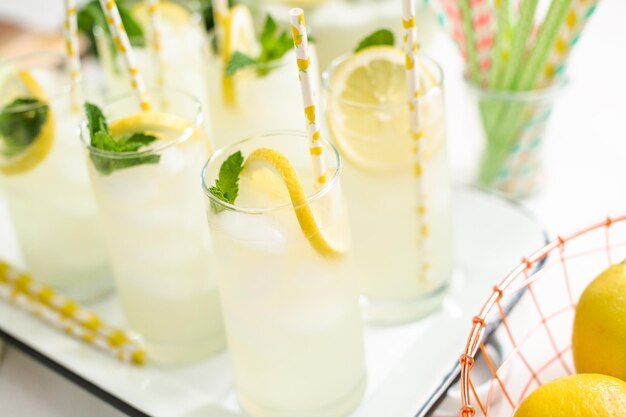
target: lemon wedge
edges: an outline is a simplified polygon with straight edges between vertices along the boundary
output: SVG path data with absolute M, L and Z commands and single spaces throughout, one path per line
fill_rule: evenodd
M 20 155 L 11 159 L 5 164 L 0 166 L 0 172 L 6 175 L 22 174 L 31 170 L 38 166 L 47 157 L 51 150 L 53 145 L 55 133 L 55 121 L 52 109 L 48 105 L 48 111 L 47 118 L 39 133 L 31 145 Z M 17 80 L 27 91 L 29 95 L 44 103 L 48 103 L 48 97 L 41 85 L 29 71 L 25 70 L 20 70 L 17 75 Z
M 333 257 L 343 254 L 345 250 L 338 247 L 338 245 L 331 243 L 320 229 L 311 207 L 307 204 L 307 197 L 299 177 L 295 169 L 287 157 L 275 150 L 267 148 L 259 148 L 249 155 L 244 164 L 242 175 L 254 175 L 258 172 L 266 172 L 269 170 L 282 180 L 292 202 L 299 225 L 302 232 L 314 249 L 322 256 Z M 269 179 L 263 174 L 265 183 L 273 185 L 273 181 Z
M 141 112 L 124 117 L 111 122 L 109 126 L 113 138 L 121 136 L 130 135 L 137 132 L 143 132 L 154 135 L 160 138 L 164 137 L 179 136 L 184 133 L 187 129 L 194 129 L 193 123 L 181 117 L 169 113 L 157 112 Z M 189 134 L 193 137 L 199 136 L 197 130 L 192 133 L 190 130 Z
M 413 144 L 410 134 L 406 79 L 405 56 L 402 50 L 389 46 L 374 46 L 356 53 L 340 63 L 327 81 L 327 88 L 333 93 L 328 95 L 326 116 L 330 132 L 342 155 L 353 164 L 365 170 L 387 171 L 410 166 L 413 160 Z M 436 85 L 437 81 L 431 69 L 424 62 L 420 62 L 422 91 L 427 91 Z M 427 130 L 424 148 L 425 157 L 435 154 L 443 145 L 443 141 L 429 140 Z M 422 119 L 428 121 L 425 113 L 427 109 L 420 108 Z
M 189 24 L 193 19 L 191 14 L 186 8 L 175 2 L 160 0 L 154 7 L 160 21 L 172 27 L 183 27 Z M 131 13 L 142 27 L 150 27 L 150 6 L 145 2 L 139 2 L 131 8 Z

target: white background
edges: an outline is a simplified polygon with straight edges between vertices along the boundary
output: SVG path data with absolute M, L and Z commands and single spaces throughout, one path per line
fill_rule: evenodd
M 565 234 L 610 215 L 626 213 L 626 99 L 626 3 L 622 0 L 601 0 L 599 8 L 575 52 L 569 68 L 570 84 L 561 96 L 555 108 L 545 146 L 545 179 L 542 192 L 525 203 L 554 237 L 558 233 Z M 15 417 L 113 417 L 121 414 L 13 349 L 8 348 L 0 368 L 0 416 Z M 467 168 L 475 156 L 469 149 L 477 139 L 477 130 L 467 127 L 473 125 L 467 118 L 471 104 L 461 81 L 461 64 L 455 49 L 442 33 L 438 33 L 425 48 L 429 54 L 441 63 L 446 75 L 447 103 L 450 155 L 455 178 L 459 181 L 467 181 Z M 35 15 L 31 10 L 44 2 L 32 0 L 18 1 L 1 1 L 0 15 L 11 15 L 23 18 Z M 63 10 L 59 7 L 51 12 L 39 9 L 35 23 L 42 28 L 54 27 Z M 502 230 L 502 242 L 506 243 L 506 230 Z M 52 5 L 46 0 L 46 7 Z

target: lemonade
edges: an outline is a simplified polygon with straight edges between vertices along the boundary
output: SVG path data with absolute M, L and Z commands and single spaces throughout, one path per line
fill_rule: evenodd
M 83 142 L 87 145 L 89 171 L 103 220 L 117 288 L 124 313 L 131 327 L 146 338 L 150 356 L 161 363 L 177 363 L 201 359 L 224 348 L 224 340 L 219 302 L 213 273 L 212 250 L 202 208 L 202 196 L 198 189 L 198 177 L 202 164 L 209 154 L 209 145 L 203 130 L 201 107 L 197 100 L 182 93 L 166 92 L 152 92 L 147 96 L 154 110 L 142 113 L 135 96 L 126 96 L 109 103 L 104 110 L 113 140 L 94 135 L 88 128 L 97 124 L 90 119 L 83 127 Z
M 315 191 L 306 135 L 294 132 L 274 132 L 246 140 L 216 152 L 208 162 L 203 173 L 205 191 L 208 197 L 207 214 L 218 260 L 220 293 L 222 298 L 229 349 L 233 360 L 237 390 L 242 405 L 254 417 L 287 416 L 344 417 L 357 406 L 363 393 L 365 378 L 362 327 L 356 289 L 349 263 L 349 225 L 340 182 L 341 167 L 339 157 L 328 143 L 323 144 L 330 174 L 326 185 Z M 238 150 L 247 158 L 240 176 L 239 193 L 232 205 L 216 197 L 211 188 L 224 161 Z M 295 174 L 285 173 L 285 165 L 295 166 Z M 298 175 L 306 194 L 298 193 Z M 259 148 L 264 148 L 266 160 L 261 160 Z M 282 159 L 274 155 L 279 149 Z
M 434 61 L 421 57 L 423 93 L 419 102 L 420 118 L 424 132 L 423 159 L 423 187 L 427 201 L 419 201 L 414 172 L 414 156 L 409 124 L 404 56 L 401 50 L 388 46 L 373 46 L 351 56 L 337 59 L 323 75 L 327 128 L 345 160 L 345 188 L 350 210 L 354 242 L 354 252 L 361 291 L 365 298 L 365 317 L 372 322 L 387 323 L 410 321 L 425 314 L 438 306 L 450 277 L 452 266 L 451 215 L 450 189 L 445 142 L 445 125 L 441 71 Z M 417 211 L 425 207 L 428 230 L 424 243 Z M 423 242 L 428 251 L 421 250 Z
M 52 53 L 38 53 L 0 62 L 0 182 L 27 266 L 37 280 L 55 287 L 65 294 L 83 301 L 93 299 L 106 293 L 112 285 L 102 232 L 80 145 L 76 133 L 81 113 L 73 112 L 70 93 L 71 83 L 65 67 L 65 57 Z M 33 139 L 29 146 L 17 146 L 21 140 Z M 32 128 L 32 134 L 16 135 Z M 43 123 L 35 121 L 41 116 Z
M 204 53 L 207 47 L 207 40 L 199 5 L 192 1 L 163 0 L 158 2 L 157 11 L 160 45 L 158 57 L 154 52 L 152 26 L 146 1 L 131 1 L 129 11 L 143 31 L 144 35 L 141 41 L 129 33 L 138 67 L 148 88 L 164 88 L 180 90 L 199 98 L 206 112 L 209 92 L 207 83 Z M 96 27 L 94 33 L 98 57 L 105 76 L 109 95 L 116 95 L 129 91 L 130 81 L 121 55 L 117 53 L 109 37 L 102 28 Z
M 218 147 L 229 145 L 246 137 L 270 130 L 279 129 L 300 129 L 305 125 L 298 79 L 298 70 L 291 36 L 289 33 L 282 41 L 285 53 L 278 58 L 240 69 L 226 80 L 224 60 L 220 51 L 208 48 L 208 80 L 211 93 L 209 97 L 213 136 Z M 256 38 L 250 13 L 244 6 L 235 6 L 231 11 L 230 28 L 236 34 L 230 37 L 229 51 L 242 53 L 248 56 L 256 56 L 262 52 L 263 46 Z M 316 81 L 318 77 L 315 48 L 311 48 L 312 64 L 309 68 L 313 72 L 311 78 Z M 274 39 L 280 38 L 279 33 L 286 33 L 277 28 L 273 33 Z

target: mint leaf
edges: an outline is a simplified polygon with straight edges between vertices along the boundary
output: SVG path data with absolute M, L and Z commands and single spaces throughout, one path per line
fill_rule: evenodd
M 234 75 L 237 71 L 257 64 L 256 60 L 238 51 L 234 51 L 236 52 L 232 53 L 227 64 L 225 68 L 225 73 L 228 77 Z
M 273 68 L 267 64 L 280 59 L 290 50 L 293 48 L 293 39 L 288 31 L 279 31 L 276 21 L 269 15 L 267 15 L 264 26 L 259 39 L 261 48 L 261 52 L 257 58 L 250 57 L 239 52 L 234 52 L 231 56 L 225 69 L 226 75 L 231 76 L 241 69 L 253 66 L 257 68 L 257 74 L 260 76 L 266 76 Z
M 354 52 L 358 52 L 366 48 L 374 46 L 385 45 L 394 46 L 394 37 L 393 33 L 389 30 L 385 29 L 381 29 L 376 31 L 369 35 L 359 42 L 358 46 L 354 50 Z
M 210 186 L 209 190 L 214 196 L 227 203 L 232 204 L 234 203 L 237 197 L 239 189 L 239 176 L 243 168 L 244 159 L 241 151 L 237 151 L 229 156 L 222 164 L 220 168 L 219 174 L 214 186 Z M 213 205 L 214 209 L 217 213 L 221 209 L 216 206 L 218 205 Z
M 111 135 L 106 119 L 99 107 L 90 103 L 85 103 L 85 108 L 92 147 L 110 152 L 138 152 L 142 146 L 146 146 L 157 140 L 155 136 L 146 134 L 141 132 L 136 132 L 129 136 L 125 136 L 115 139 Z M 96 169 L 104 175 L 108 175 L 117 170 L 144 164 L 157 164 L 160 160 L 160 155 L 151 155 L 132 157 L 112 158 L 91 153 L 90 157 Z
M 267 15 L 262 33 L 260 37 L 261 52 L 257 60 L 261 63 L 265 63 L 282 58 L 284 54 L 293 48 L 293 41 L 290 33 L 286 31 L 278 32 L 278 27 L 274 19 L 269 15 Z
M 35 141 L 47 119 L 49 110 L 48 105 L 35 98 L 29 97 L 18 97 L 0 111 L 0 139 L 3 143 L 0 147 L 0 153 L 6 157 L 12 157 L 20 153 Z

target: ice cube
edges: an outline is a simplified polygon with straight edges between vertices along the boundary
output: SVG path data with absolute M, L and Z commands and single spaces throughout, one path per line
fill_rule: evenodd
M 269 214 L 250 214 L 238 213 L 230 211 L 223 211 L 217 215 L 215 219 L 216 227 L 230 238 L 259 252 L 283 253 L 288 250 L 288 243 L 285 232 L 277 222 L 275 217 Z

